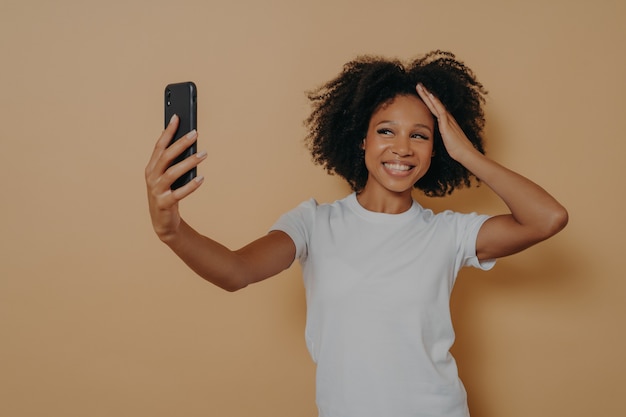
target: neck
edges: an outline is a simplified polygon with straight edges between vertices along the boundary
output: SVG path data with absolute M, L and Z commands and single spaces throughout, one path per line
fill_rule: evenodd
M 357 200 L 362 207 L 369 211 L 390 214 L 399 214 L 408 211 L 411 207 L 413 203 L 411 189 L 403 192 L 395 192 L 387 191 L 384 193 L 378 193 L 368 190 L 367 187 L 357 194 Z

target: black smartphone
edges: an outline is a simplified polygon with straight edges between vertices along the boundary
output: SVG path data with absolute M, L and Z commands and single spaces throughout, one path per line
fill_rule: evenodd
M 182 82 L 167 85 L 164 92 L 165 126 L 167 126 L 172 116 L 175 114 L 179 117 L 179 124 L 170 145 L 185 135 L 192 130 L 197 128 L 197 90 L 196 85 L 192 82 Z M 195 167 L 174 181 L 170 189 L 176 189 L 181 187 L 196 177 L 197 171 Z M 173 161 L 171 166 L 196 153 L 197 149 L 196 142 L 186 149 Z

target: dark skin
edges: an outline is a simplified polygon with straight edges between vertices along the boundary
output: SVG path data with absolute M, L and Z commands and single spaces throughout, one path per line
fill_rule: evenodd
M 367 210 L 398 214 L 410 206 L 412 199 L 412 186 L 427 170 L 429 163 L 428 156 L 432 149 L 432 134 L 436 118 L 446 149 L 450 156 L 471 172 L 498 195 L 508 207 L 509 213 L 493 216 L 483 224 L 477 236 L 476 249 L 479 260 L 495 259 L 519 252 L 558 233 L 568 222 L 567 210 L 541 187 L 528 179 L 506 168 L 477 151 L 454 119 L 439 100 L 419 84 L 416 89 L 419 96 L 397 96 L 389 105 L 380 107 L 372 116 L 364 146 L 369 174 L 365 187 L 356 197 Z M 290 266 L 295 259 L 295 246 L 290 237 L 282 231 L 272 232 L 237 250 L 231 250 L 196 231 L 180 217 L 179 202 L 202 186 L 203 178 L 199 177 L 173 192 L 169 188 L 176 178 L 202 162 L 207 157 L 205 152 L 169 167 L 174 158 L 197 139 L 197 133 L 191 132 L 188 137 L 167 147 L 178 124 L 178 119 L 174 118 L 160 136 L 145 171 L 149 205 L 153 227 L 159 238 L 171 248 L 189 267 L 206 280 L 228 291 L 234 291 L 276 275 Z M 421 129 L 418 136 L 416 125 Z

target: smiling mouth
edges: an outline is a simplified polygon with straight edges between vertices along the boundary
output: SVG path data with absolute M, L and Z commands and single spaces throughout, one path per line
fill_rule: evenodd
M 408 171 L 415 167 L 414 166 L 405 164 L 397 163 L 383 163 L 384 167 L 390 170 L 397 171 Z

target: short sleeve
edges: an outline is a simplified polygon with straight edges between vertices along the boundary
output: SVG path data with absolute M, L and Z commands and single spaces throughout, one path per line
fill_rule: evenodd
M 298 206 L 290 211 L 282 215 L 274 224 L 270 229 L 270 231 L 280 230 L 286 233 L 291 238 L 295 245 L 296 249 L 296 254 L 295 258 L 302 262 L 308 257 L 308 243 L 310 240 L 310 234 L 314 224 L 315 218 L 315 214 L 318 204 L 315 199 L 311 199 L 302 203 Z
M 479 231 L 482 226 L 491 216 L 485 215 L 480 215 L 476 213 L 468 214 L 457 214 L 457 221 L 459 222 L 457 230 L 458 246 L 458 258 L 461 262 L 460 266 L 469 266 L 485 270 L 491 270 L 496 263 L 496 259 L 480 261 L 476 254 L 476 242 Z

